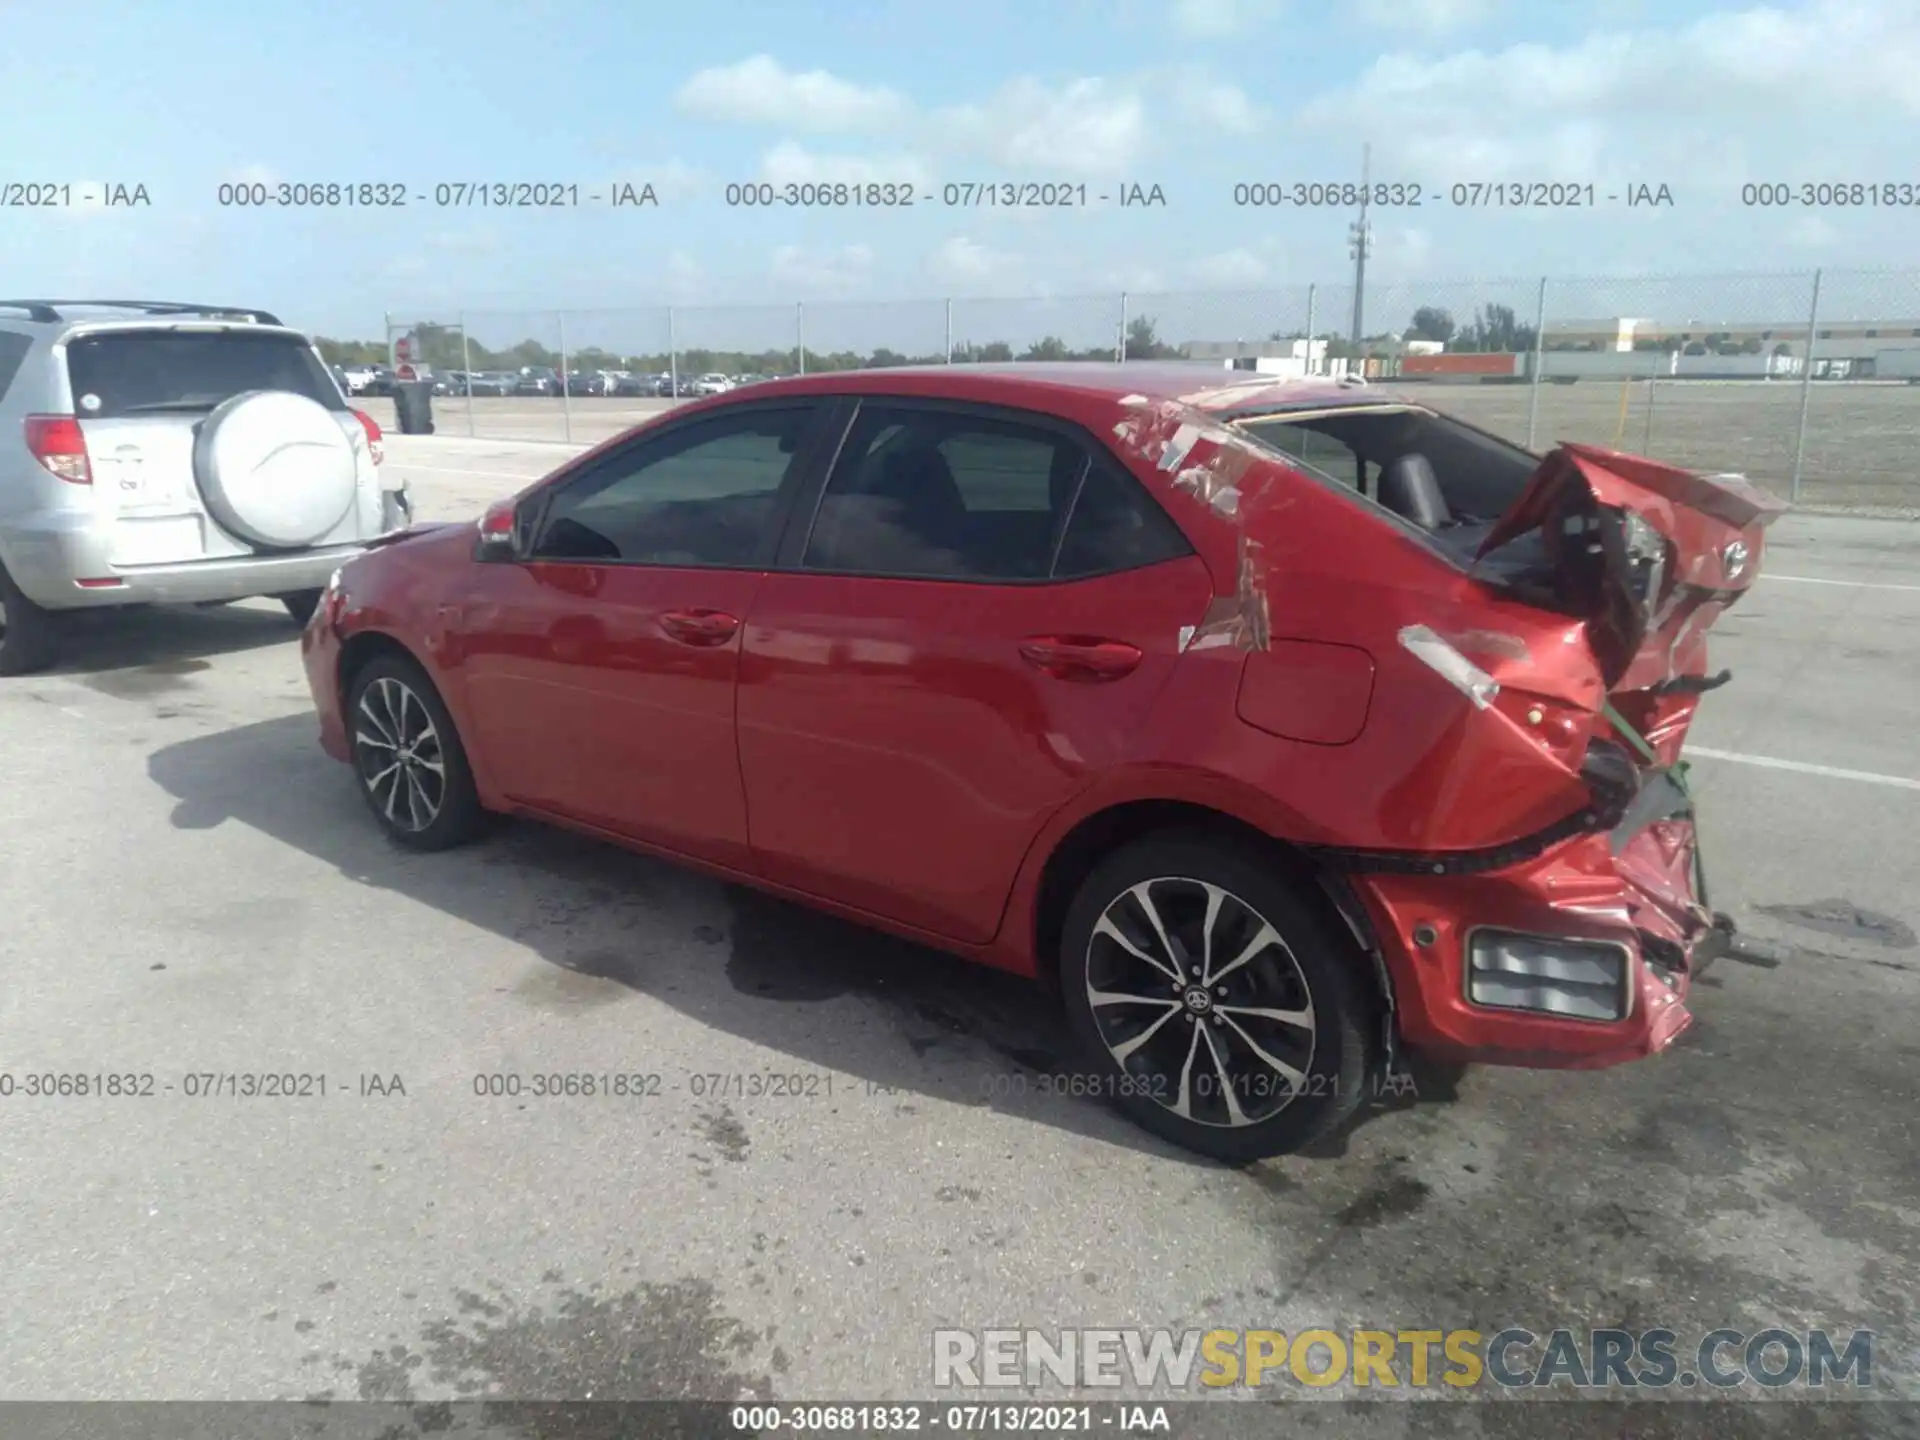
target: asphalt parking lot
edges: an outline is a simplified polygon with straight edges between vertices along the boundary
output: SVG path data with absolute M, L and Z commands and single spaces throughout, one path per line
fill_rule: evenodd
M 1021 984 L 532 824 L 448 855 L 406 856 L 382 841 L 339 767 L 319 753 L 292 626 L 276 605 L 144 614 L 88 625 L 58 673 L 0 684 L 8 784 L 0 788 L 4 1072 L 154 1073 L 175 1091 L 144 1098 L 0 1098 L 0 1395 L 10 1399 L 533 1396 L 928 1397 L 935 1326 L 1468 1327 L 1871 1328 L 1878 1380 L 1920 1399 L 1920 1037 L 1920 863 L 1911 840 L 1920 821 L 1920 523 L 1790 515 L 1777 526 L 1763 583 L 1715 632 L 1735 682 L 1710 697 L 1692 738 L 1714 896 L 1760 944 L 1701 980 L 1695 1030 L 1661 1059 L 1604 1073 L 1437 1072 L 1318 1152 L 1233 1171 L 1173 1152 L 1090 1102 L 1041 1096 L 1038 1076 L 1065 1064 L 1064 1039 Z M 426 519 L 468 516 L 563 458 L 566 448 L 458 437 L 389 437 Z M 660 1074 L 652 1098 L 485 1099 L 475 1077 L 552 1072 Z M 190 1072 L 326 1076 L 324 1098 L 187 1098 Z M 701 1075 L 809 1076 L 792 1098 L 716 1094 Z

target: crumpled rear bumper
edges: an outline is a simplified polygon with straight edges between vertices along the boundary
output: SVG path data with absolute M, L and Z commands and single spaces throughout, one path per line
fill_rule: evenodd
M 1672 1044 L 1692 1023 L 1687 1003 L 1694 978 L 1731 943 L 1732 925 L 1709 907 L 1699 863 L 1694 809 L 1678 772 L 1657 769 L 1649 774 L 1616 826 L 1560 840 L 1531 858 L 1500 868 L 1447 873 L 1377 872 L 1352 875 L 1353 887 L 1368 912 L 1394 985 L 1400 1042 L 1410 1047 L 1459 1060 L 1553 1068 L 1599 1068 L 1654 1054 Z M 1469 945 L 1478 931 L 1509 932 L 1545 953 L 1558 941 L 1599 942 L 1626 952 L 1621 1017 L 1595 1019 L 1484 1004 L 1469 992 Z

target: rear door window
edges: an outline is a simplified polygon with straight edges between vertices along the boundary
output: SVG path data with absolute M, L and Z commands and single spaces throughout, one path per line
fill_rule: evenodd
M 1186 552 L 1184 536 L 1136 483 L 1074 436 L 1054 426 L 899 403 L 864 403 L 823 493 L 801 566 L 805 569 L 862 575 L 1006 582 L 1080 578 L 1153 564 Z
M 230 330 L 193 332 L 151 330 L 82 335 L 67 343 L 67 366 L 76 409 L 83 420 L 169 412 L 209 411 L 238 394 L 256 390 L 292 391 L 336 412 L 348 409 L 325 367 L 308 343 L 296 336 Z
M 890 403 L 863 404 L 822 497 L 802 563 L 803 568 L 841 573 L 941 579 L 1006 580 L 1048 578 L 1055 539 L 1087 457 L 1081 446 L 1059 432 L 1005 420 Z

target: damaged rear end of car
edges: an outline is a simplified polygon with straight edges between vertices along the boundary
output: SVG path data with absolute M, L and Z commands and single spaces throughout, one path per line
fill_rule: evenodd
M 1661 1051 L 1688 1028 L 1691 980 L 1731 942 L 1732 925 L 1710 902 L 1682 747 L 1703 695 L 1730 677 L 1708 673 L 1706 632 L 1759 575 L 1765 529 L 1786 506 L 1739 476 L 1702 475 L 1620 453 L 1570 443 L 1537 458 L 1416 405 L 1365 397 L 1278 412 L 1255 386 L 1184 397 L 1188 419 L 1140 420 L 1134 443 L 1160 449 L 1175 487 L 1206 507 L 1194 517 L 1217 532 L 1223 592 L 1188 641 L 1195 661 L 1235 665 L 1240 719 L 1267 737 L 1255 781 L 1276 800 L 1272 830 L 1316 859 L 1389 978 L 1398 1044 L 1465 1059 L 1561 1068 L 1602 1067 Z M 1342 463 L 1308 462 L 1293 443 L 1301 434 L 1337 437 Z

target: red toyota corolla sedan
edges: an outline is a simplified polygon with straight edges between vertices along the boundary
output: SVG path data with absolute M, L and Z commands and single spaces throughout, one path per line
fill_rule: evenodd
M 1687 1027 L 1690 977 L 1727 945 L 1731 925 L 1708 906 L 1679 751 L 1709 677 L 1704 632 L 1753 582 L 1777 500 L 1747 483 L 1572 444 L 1538 457 L 1422 405 L 1363 385 L 1290 381 L 1176 365 L 1031 364 L 829 373 L 767 384 L 682 406 L 589 452 L 472 523 L 415 526 L 342 568 L 302 641 L 325 751 L 350 765 L 376 818 L 402 845 L 437 850 L 471 837 L 489 811 L 530 815 L 662 855 L 1056 985 L 1086 1056 L 1088 1085 L 1165 1139 L 1242 1161 L 1298 1148 L 1348 1116 L 1403 1046 L 1473 1061 L 1595 1068 L 1660 1051 Z

